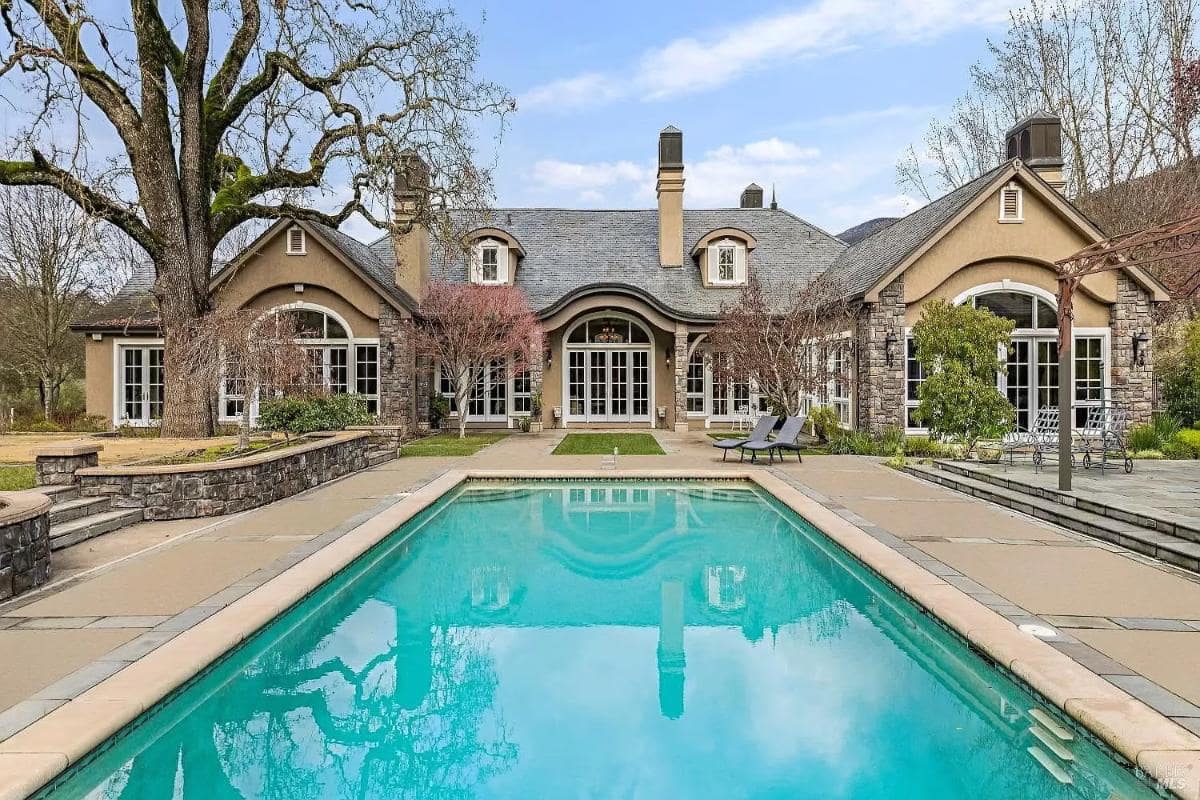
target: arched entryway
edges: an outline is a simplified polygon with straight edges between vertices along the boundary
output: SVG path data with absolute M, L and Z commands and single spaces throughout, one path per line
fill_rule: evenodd
M 653 426 L 654 390 L 653 336 L 646 324 L 631 315 L 607 310 L 586 315 L 576 320 L 563 338 L 563 390 L 565 423 L 643 423 Z

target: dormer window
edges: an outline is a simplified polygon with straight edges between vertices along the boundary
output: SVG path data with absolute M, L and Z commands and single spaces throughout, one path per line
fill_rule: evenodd
M 487 285 L 504 284 L 508 283 L 508 248 L 505 243 L 494 239 L 482 239 L 474 247 L 472 278 L 473 282 Z
M 999 221 L 1005 223 L 1016 223 L 1023 222 L 1023 193 L 1021 187 L 1014 182 L 1010 182 L 1000 190 L 1000 200 Z
M 742 285 L 746 282 L 746 246 L 737 240 L 726 238 L 710 244 L 708 248 L 708 280 L 710 284 L 724 286 Z
M 286 243 L 286 255 L 302 255 L 306 254 L 306 242 L 305 231 L 298 226 L 293 226 L 287 230 Z

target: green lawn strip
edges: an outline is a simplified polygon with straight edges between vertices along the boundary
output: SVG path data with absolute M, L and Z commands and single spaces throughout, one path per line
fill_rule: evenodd
M 35 471 L 33 465 L 0 465 L 0 491 L 17 491 L 30 489 L 35 486 Z
M 236 443 L 217 445 L 202 449 L 183 452 L 159 457 L 140 463 L 148 465 L 177 465 L 199 463 L 211 463 L 233 455 L 243 456 L 250 455 L 269 448 L 275 450 L 288 448 L 309 441 L 300 438 L 296 438 L 289 441 L 273 440 L 252 440 L 245 451 L 237 451 Z
M 613 453 L 614 448 L 624 455 L 665 455 L 654 436 L 644 433 L 576 433 L 567 435 L 552 452 L 556 455 L 605 455 Z
M 456 432 L 437 434 L 401 446 L 400 457 L 448 457 L 473 455 L 481 449 L 505 438 L 510 434 L 504 432 L 486 433 L 469 433 L 461 440 Z

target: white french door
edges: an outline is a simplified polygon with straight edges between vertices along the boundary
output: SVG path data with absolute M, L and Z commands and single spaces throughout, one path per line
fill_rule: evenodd
M 570 349 L 567 353 L 567 421 L 624 423 L 633 422 L 648 422 L 650 418 L 650 386 L 649 349 L 611 348 L 592 348 L 588 349 Z
M 127 424 L 141 426 L 150 425 L 161 419 L 163 413 L 164 395 L 164 373 L 163 348 L 159 346 L 121 346 L 120 395 L 121 399 L 119 424 Z

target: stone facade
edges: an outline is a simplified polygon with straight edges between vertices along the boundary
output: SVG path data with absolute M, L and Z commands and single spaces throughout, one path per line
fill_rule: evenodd
M 241 512 L 284 498 L 367 467 L 370 436 L 366 431 L 333 435 L 326 440 L 298 446 L 278 453 L 233 460 L 224 464 L 200 465 L 95 468 L 78 472 L 81 493 L 85 496 L 110 496 L 113 508 L 142 508 L 147 520 L 158 520 L 202 517 Z
M 1122 272 L 1118 274 L 1116 303 L 1111 307 L 1110 324 L 1110 381 L 1112 388 L 1112 399 L 1117 407 L 1129 409 L 1131 425 L 1150 421 L 1154 403 L 1153 357 L 1154 316 L 1152 299 L 1144 289 Z M 1137 345 L 1138 357 L 1134 356 L 1134 338 L 1141 334 L 1149 335 L 1150 341 Z
M 98 466 L 98 446 L 88 452 L 73 452 L 53 453 L 46 451 L 35 454 L 35 472 L 37 485 L 44 486 L 70 485 L 76 482 L 75 474 L 78 469 Z
M 905 365 L 904 342 L 905 312 L 903 275 L 881 290 L 878 303 L 867 303 L 858 311 L 855 322 L 855 338 L 856 356 L 854 360 L 855 375 L 853 380 L 856 390 L 854 415 L 858 429 L 879 433 L 889 426 L 904 425 L 905 401 L 904 369 Z M 892 365 L 888 366 L 886 341 L 890 332 L 896 339 L 892 347 Z
M 416 360 L 413 350 L 408 320 L 389 304 L 381 302 L 379 322 L 379 422 L 384 425 L 404 427 L 408 431 L 412 431 L 416 424 L 415 416 L 416 408 L 414 392 Z
M 674 346 L 672 358 L 674 397 L 674 430 L 679 431 L 688 431 L 688 424 L 687 411 L 686 405 L 688 352 L 688 329 L 686 325 L 677 324 L 674 336 Z
M 49 580 L 51 551 L 49 533 L 49 514 L 50 502 L 47 497 L 30 492 L 7 493 L 0 500 L 0 602 L 42 585 Z

